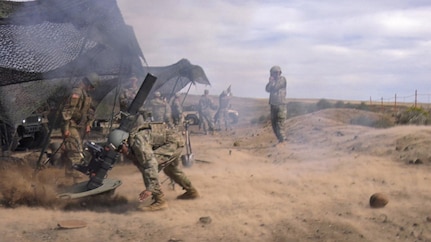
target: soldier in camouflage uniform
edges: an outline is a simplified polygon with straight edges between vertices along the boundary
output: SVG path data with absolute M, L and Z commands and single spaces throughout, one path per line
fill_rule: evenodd
M 119 98 L 120 104 L 120 110 L 126 113 L 129 107 L 136 95 L 139 89 L 138 88 L 138 80 L 136 77 L 132 77 L 129 79 L 130 83 L 129 85 L 126 89 L 125 87 L 120 94 Z
M 204 130 L 205 136 L 208 132 L 207 131 L 209 130 L 212 133 L 214 130 L 214 123 L 212 114 L 211 110 L 216 110 L 217 106 L 213 104 L 213 103 L 209 96 L 209 90 L 204 90 L 204 93 L 199 100 L 198 110 L 199 112 L 199 117 L 202 124 L 203 132 Z M 207 127 L 207 125 L 208 126 L 208 130 Z
M 177 126 L 181 125 L 183 121 L 181 120 L 183 119 L 182 115 L 183 111 L 179 93 L 176 93 L 174 97 L 171 102 L 171 111 L 173 124 Z
M 83 159 L 83 143 L 82 138 L 85 134 L 90 132 L 92 124 L 94 120 L 94 109 L 92 106 L 92 99 L 86 92 L 94 88 L 94 83 L 99 81 L 99 75 L 92 73 L 82 79 L 77 86 L 72 89 L 71 94 L 67 97 L 66 102 L 62 111 L 62 116 L 63 120 L 61 129 L 64 140 L 62 147 L 63 151 L 61 156 L 64 163 L 66 176 L 71 177 L 75 180 L 80 177 L 80 173 L 73 169 L 73 165 L 80 163 Z
M 277 138 L 279 143 L 283 143 L 286 139 L 285 134 L 285 121 L 287 117 L 286 96 L 287 83 L 285 77 L 281 76 L 281 68 L 278 66 L 273 66 L 270 70 L 270 74 L 269 81 L 266 86 L 266 91 L 270 93 L 269 102 L 271 111 L 271 122 L 273 130 Z
M 231 129 L 229 120 L 229 116 L 228 112 L 230 104 L 230 97 L 231 99 L 230 93 L 226 92 L 228 91 L 224 91 L 220 94 L 219 99 L 219 108 L 216 114 L 216 122 L 221 131 L 222 123 L 224 126 L 226 131 L 230 130 Z
M 135 164 L 141 172 L 145 186 L 145 190 L 140 193 L 138 198 L 142 201 L 152 197 L 153 201 L 149 206 L 139 208 L 144 211 L 155 211 L 167 208 L 167 204 L 159 180 L 158 172 L 163 169 L 164 173 L 176 183 L 182 187 L 186 192 L 176 198 L 181 199 L 194 199 L 200 197 L 197 191 L 192 185 L 190 181 L 181 169 L 179 169 L 179 161 L 184 145 L 183 137 L 175 129 L 169 129 L 165 123 L 144 123 L 138 125 L 129 132 L 118 129 L 111 132 L 108 138 L 108 143 L 115 147 L 119 152 L 123 154 Z
M 150 101 L 151 113 L 154 122 L 165 122 L 169 125 L 171 125 L 172 124 L 171 119 L 171 108 L 169 104 L 166 100 L 162 98 L 161 93 L 157 90 L 154 94 L 154 98 Z

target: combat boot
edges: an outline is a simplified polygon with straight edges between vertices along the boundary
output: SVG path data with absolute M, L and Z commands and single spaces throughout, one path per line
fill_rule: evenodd
M 164 194 L 153 195 L 155 196 L 153 197 L 154 201 L 148 206 L 140 207 L 138 207 L 138 210 L 145 211 L 157 211 L 162 210 L 168 208 L 168 205 L 164 197 Z
M 185 191 L 186 189 L 186 192 L 178 196 L 177 199 L 195 199 L 199 197 L 199 194 L 197 190 L 193 187 L 192 187 L 188 189 L 186 187 Z

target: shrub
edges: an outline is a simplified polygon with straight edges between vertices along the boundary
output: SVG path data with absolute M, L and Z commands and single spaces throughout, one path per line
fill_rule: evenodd
M 368 104 L 367 106 L 365 102 L 361 102 L 361 104 L 357 106 L 357 109 L 362 110 L 368 111 L 369 109 Z
M 337 101 L 334 106 L 336 108 L 343 108 L 344 106 L 344 102 L 342 101 Z
M 373 127 L 378 128 L 388 128 L 394 126 L 394 125 L 393 121 L 389 118 L 388 117 L 384 117 L 376 121 L 374 121 L 373 126 Z
M 325 109 L 332 108 L 332 104 L 327 100 L 326 99 L 323 99 L 319 100 L 316 104 L 317 109 L 320 110 Z
M 420 107 L 411 107 L 406 110 L 397 114 L 396 117 L 396 123 L 399 124 L 411 124 L 422 125 L 426 125 L 431 123 L 429 112 Z
M 393 123 L 390 118 L 382 116 L 380 119 L 371 119 L 370 117 L 364 116 L 360 116 L 351 120 L 351 124 L 365 126 L 377 128 L 387 128 L 393 126 Z

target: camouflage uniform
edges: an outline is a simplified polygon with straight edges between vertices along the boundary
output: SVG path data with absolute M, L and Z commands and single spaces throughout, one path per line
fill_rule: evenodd
M 171 118 L 171 109 L 169 105 L 165 100 L 160 97 L 154 97 L 150 102 L 151 109 L 151 113 L 154 122 L 165 122 L 169 124 L 171 124 L 170 120 Z
M 139 80 L 134 77 L 133 77 L 128 80 L 131 82 L 128 87 L 123 89 L 119 96 L 120 106 L 120 110 L 124 112 L 127 112 L 129 107 L 136 95 L 138 91 L 137 82 Z
M 178 96 L 175 96 L 172 101 L 171 104 L 171 109 L 173 124 L 178 126 L 182 124 L 182 111 L 183 113 L 181 102 Z
M 285 121 L 287 117 L 286 97 L 286 93 L 287 83 L 285 77 L 279 75 L 275 77 L 271 75 L 270 79 L 266 87 L 266 91 L 270 93 L 269 101 L 271 112 L 271 122 L 273 130 L 277 138 L 280 143 L 286 141 L 285 132 Z M 279 67 L 276 66 L 270 69 L 272 74 L 272 69 L 276 69 L 281 75 L 281 71 Z
M 207 134 L 207 125 L 210 132 L 214 131 L 214 124 L 212 115 L 211 110 L 213 110 L 217 109 L 217 108 L 209 97 L 208 94 L 209 94 L 208 90 L 205 90 L 204 95 L 202 95 L 199 101 L 199 112 L 200 120 L 202 124 L 203 131 Z
M 75 87 L 68 98 L 66 99 L 66 103 L 62 111 L 62 116 L 63 120 L 62 127 L 62 133 L 65 134 L 67 130 L 71 134 L 64 139 L 62 158 L 66 169 L 66 175 L 72 175 L 76 174 L 72 168 L 73 164 L 81 163 L 83 157 L 82 154 L 83 150 L 82 143 L 83 145 L 82 138 L 86 131 L 87 126 L 91 126 L 94 120 L 94 109 L 92 106 L 92 99 L 83 87 Z
M 133 87 L 129 87 L 131 88 L 123 89 L 119 97 L 120 105 L 120 110 L 126 113 L 129 107 L 136 95 L 138 91 L 139 90 Z
M 230 129 L 231 128 L 230 125 L 228 111 L 230 104 L 230 97 L 227 92 L 223 91 L 221 95 L 219 97 L 219 108 L 216 115 L 216 118 L 218 125 L 219 128 L 220 126 L 220 130 L 223 122 L 226 131 Z
M 127 156 L 138 168 L 142 174 L 146 190 L 152 192 L 153 198 L 156 202 L 164 201 L 164 197 L 159 180 L 158 172 L 162 169 L 166 175 L 188 192 L 195 192 L 197 197 L 197 192 L 192 185 L 190 181 L 186 176 L 183 171 L 179 169 L 179 159 L 184 147 L 184 141 L 181 135 L 173 129 L 169 129 L 165 123 L 145 123 L 138 126 L 131 131 L 128 141 L 129 146 L 131 150 Z

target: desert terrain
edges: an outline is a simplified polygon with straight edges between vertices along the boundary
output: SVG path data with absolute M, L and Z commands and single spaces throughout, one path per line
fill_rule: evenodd
M 269 122 L 251 122 L 261 116 L 270 114 L 267 100 L 240 98 L 234 98 L 231 105 L 240 112 L 240 120 L 231 131 L 220 131 L 212 135 L 205 135 L 197 126 L 191 127 L 191 140 L 195 161 L 192 167 L 182 168 L 200 193 L 200 199 L 184 201 L 175 198 L 183 192 L 180 187 L 171 185 L 164 174 L 159 173 L 169 206 L 166 210 L 154 212 L 137 211 L 138 195 L 144 188 L 140 172 L 131 164 L 126 162 L 117 164 L 108 174 L 110 178 L 120 179 L 123 183 L 113 194 L 78 200 L 60 200 L 56 198 L 56 188 L 71 181 L 64 179 L 62 170 L 52 167 L 42 170 L 32 177 L 34 168 L 22 164 L 33 164 L 40 154 L 36 151 L 17 154 L 13 158 L 2 158 L 0 189 L 0 241 L 84 241 L 88 242 L 109 241 L 307 241 L 431 241 L 431 185 L 431 126 L 396 126 L 382 129 L 352 124 L 356 119 L 378 120 L 382 118 L 378 113 L 352 109 L 327 109 L 289 118 L 286 122 L 287 143 L 275 147 L 276 140 Z M 384 208 L 371 208 L 369 204 L 370 196 L 376 192 L 385 194 L 389 201 Z M 86 227 L 71 229 L 59 229 L 58 222 L 69 219 L 85 221 Z

